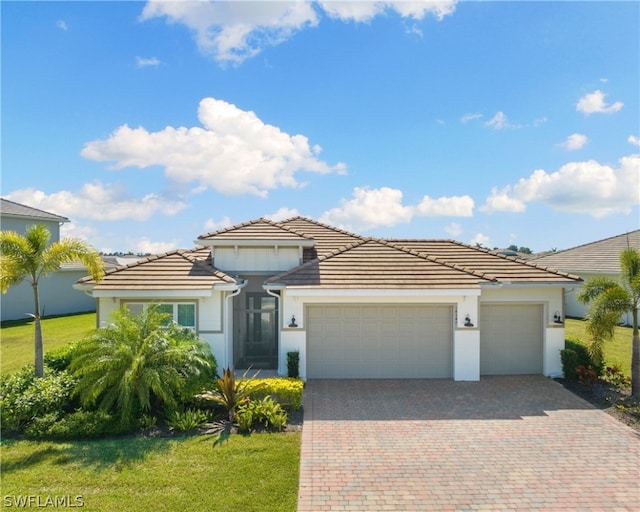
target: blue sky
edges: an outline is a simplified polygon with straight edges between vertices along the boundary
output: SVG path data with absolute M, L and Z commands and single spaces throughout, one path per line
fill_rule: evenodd
M 278 220 L 300 214 L 366 235 L 384 237 L 449 238 L 490 247 L 527 246 L 536 251 L 566 248 L 640 228 L 640 2 L 206 2 L 56 2 L 2 1 L 2 197 L 69 217 L 62 235 L 83 237 L 100 251 L 155 252 L 192 247 L 197 235 L 263 216 Z

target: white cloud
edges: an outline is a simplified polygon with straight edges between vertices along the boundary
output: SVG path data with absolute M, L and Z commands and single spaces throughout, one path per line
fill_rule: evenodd
M 366 187 L 356 187 L 350 200 L 343 199 L 340 206 L 324 213 L 319 221 L 352 230 L 365 230 L 377 227 L 391 227 L 401 223 L 408 223 L 416 216 L 444 216 L 465 217 L 472 216 L 474 202 L 470 196 L 461 196 L 443 197 L 435 199 L 425 196 L 417 206 L 403 205 L 403 191 L 387 187 L 373 189 Z
M 423 19 L 427 14 L 432 14 L 439 20 L 454 12 L 457 0 L 375 1 L 361 1 L 337 2 L 332 0 L 313 2 L 309 0 L 272 2 L 228 2 L 198 1 L 169 2 L 161 0 L 148 0 L 140 17 L 143 21 L 160 17 L 166 18 L 168 23 L 181 23 L 194 32 L 198 46 L 203 52 L 212 55 L 218 62 L 237 64 L 260 53 L 264 47 L 277 45 L 290 38 L 298 31 L 317 26 L 319 22 L 317 11 L 323 11 L 331 18 L 355 22 L 368 22 L 376 16 L 394 12 L 404 18 L 415 20 Z
M 514 185 L 509 185 L 499 190 L 494 188 L 481 211 L 491 212 L 500 211 L 523 212 L 526 208 L 526 204 L 534 201 L 543 202 L 555 210 L 572 213 L 588 214 L 596 218 L 617 213 L 628 214 L 634 206 L 640 204 L 640 155 L 631 155 L 620 159 L 620 165 L 616 168 L 595 161 L 573 162 L 566 164 L 556 171 L 550 174 L 542 170 L 536 170 L 527 178 L 522 178 Z
M 465 124 L 471 121 L 479 119 L 483 116 L 479 113 L 466 113 L 461 119 L 461 123 Z
M 490 196 L 487 199 L 485 204 L 479 208 L 482 212 L 492 213 L 497 211 L 508 212 L 522 212 L 526 210 L 526 206 L 524 202 L 516 198 L 510 196 L 512 189 L 511 185 L 499 190 L 495 187 L 492 188 Z
M 319 4 L 330 17 L 345 21 L 368 22 L 375 17 L 389 11 L 394 11 L 402 17 L 421 20 L 428 14 L 432 14 L 440 20 L 445 16 L 451 14 L 455 10 L 456 0 L 439 1 L 350 1 L 320 0 Z
M 489 247 L 490 245 L 490 237 L 480 232 L 481 233 L 478 233 L 471 239 L 469 243 L 474 246 L 479 245 L 485 247 Z
M 452 222 L 452 223 L 446 226 L 445 225 L 444 231 L 454 239 L 458 237 L 463 231 L 462 226 L 458 223 Z
M 574 133 L 567 138 L 564 142 L 559 145 L 568 150 L 577 150 L 582 148 L 586 145 L 588 141 L 588 137 L 582 134 Z
M 485 126 L 498 130 L 503 129 L 512 128 L 516 128 L 520 126 L 514 125 L 509 121 L 507 117 L 502 111 L 498 111 L 492 118 L 484 123 Z
M 264 47 L 276 45 L 290 38 L 294 33 L 307 27 L 315 27 L 318 22 L 316 13 L 311 3 L 307 1 L 271 2 L 223 2 L 201 1 L 168 2 L 160 0 L 149 0 L 145 6 L 141 15 L 142 21 L 164 16 L 168 23 L 179 23 L 185 25 L 195 33 L 197 44 L 201 51 L 212 56 L 220 62 L 239 63 L 260 53 Z
M 204 224 L 204 229 L 207 233 L 216 231 L 227 228 L 233 225 L 232 221 L 228 216 L 224 216 L 220 221 L 216 221 L 211 218 L 206 220 Z
M 70 223 L 65 223 L 60 226 L 60 234 L 61 238 L 67 238 L 67 237 L 83 239 L 83 240 L 87 241 L 93 238 L 97 233 L 97 229 L 91 226 L 79 224 L 74 222 L 68 222 Z
M 141 197 L 131 197 L 121 186 L 105 185 L 98 181 L 91 183 L 86 183 L 78 192 L 73 192 L 64 190 L 49 194 L 33 188 L 21 189 L 5 195 L 8 199 L 66 217 L 73 221 L 77 218 L 108 221 L 114 221 L 128 219 L 139 221 L 144 221 L 159 213 L 168 216 L 174 215 L 185 208 L 186 204 L 181 199 L 174 199 L 157 194 L 151 193 Z
M 169 126 L 158 132 L 149 132 L 141 127 L 133 129 L 126 125 L 115 130 L 108 139 L 86 143 L 80 155 L 88 159 L 99 161 L 115 161 L 114 168 L 136 167 L 144 168 L 156 165 L 164 167 L 166 177 L 177 183 L 196 183 L 199 191 L 209 188 L 228 195 L 251 194 L 266 198 L 269 190 L 281 187 L 298 187 L 302 186 L 296 179 L 296 173 L 303 171 L 318 173 L 344 173 L 346 168 L 342 163 L 332 166 L 317 158 L 321 151 L 320 146 L 310 146 L 307 138 L 302 135 L 290 135 L 271 125 L 266 124 L 251 111 L 244 111 L 229 103 L 212 98 L 205 98 L 200 103 L 198 112 L 199 118 L 204 127 L 176 128 Z
M 433 199 L 426 195 L 417 207 L 417 213 L 422 216 L 426 216 L 430 217 L 439 216 L 470 217 L 473 215 L 474 201 L 469 195 L 462 196 L 442 197 L 437 199 Z
M 68 27 L 67 23 L 63 20 L 57 20 L 56 23 L 56 27 L 64 31 L 68 31 Z
M 157 67 L 161 65 L 161 62 L 157 57 L 145 58 L 137 56 L 136 59 L 136 64 L 138 68 L 151 67 Z
M 293 209 L 285 207 L 282 207 L 275 212 L 270 214 L 265 215 L 266 218 L 276 222 L 282 221 L 290 218 L 299 216 L 300 215 L 297 209 Z
M 640 147 L 640 137 L 634 136 L 635 135 L 630 135 L 627 140 L 630 144 Z
M 601 90 L 597 90 L 592 93 L 587 94 L 580 98 L 576 106 L 576 110 L 585 114 L 588 115 L 595 113 L 615 113 L 622 109 L 623 103 L 619 101 L 609 105 L 605 103 L 605 95 Z
M 170 242 L 155 242 L 145 237 L 136 242 L 133 252 L 137 254 L 160 254 L 168 252 L 174 250 L 178 248 L 178 242 L 174 240 Z
M 402 204 L 403 193 L 399 190 L 386 187 L 371 189 L 367 187 L 356 187 L 353 192 L 353 198 L 349 200 L 342 200 L 340 207 L 329 210 L 322 215 L 319 221 L 332 225 L 354 230 L 365 230 L 380 226 L 390 227 L 400 223 L 409 223 L 413 215 L 413 209 Z

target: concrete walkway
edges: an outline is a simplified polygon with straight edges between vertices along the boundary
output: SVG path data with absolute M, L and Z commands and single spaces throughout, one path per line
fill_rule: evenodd
M 298 512 L 343 511 L 394 511 L 469 510 L 640 511 L 640 435 L 603 412 L 595 409 L 553 381 L 540 376 L 516 376 L 512 377 L 483 377 L 480 382 L 456 382 L 447 380 L 310 380 L 305 390 Z

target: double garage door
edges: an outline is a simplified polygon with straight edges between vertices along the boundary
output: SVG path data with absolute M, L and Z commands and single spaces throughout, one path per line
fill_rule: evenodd
M 451 378 L 452 370 L 453 309 L 449 306 L 429 305 L 309 305 L 307 311 L 307 378 Z

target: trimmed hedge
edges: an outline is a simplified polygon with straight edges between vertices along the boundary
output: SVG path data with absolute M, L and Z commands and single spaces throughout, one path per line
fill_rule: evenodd
M 565 342 L 565 349 L 560 351 L 564 377 L 569 380 L 576 380 L 578 376 L 575 370 L 579 367 L 583 367 L 587 369 L 592 369 L 598 376 L 601 375 L 603 368 L 595 365 L 586 347 L 577 341 L 567 339 Z
M 255 378 L 246 380 L 251 398 L 260 399 L 270 396 L 280 404 L 293 410 L 299 410 L 302 405 L 304 382 L 300 379 L 281 377 L 283 378 L 263 378 L 265 379 Z

